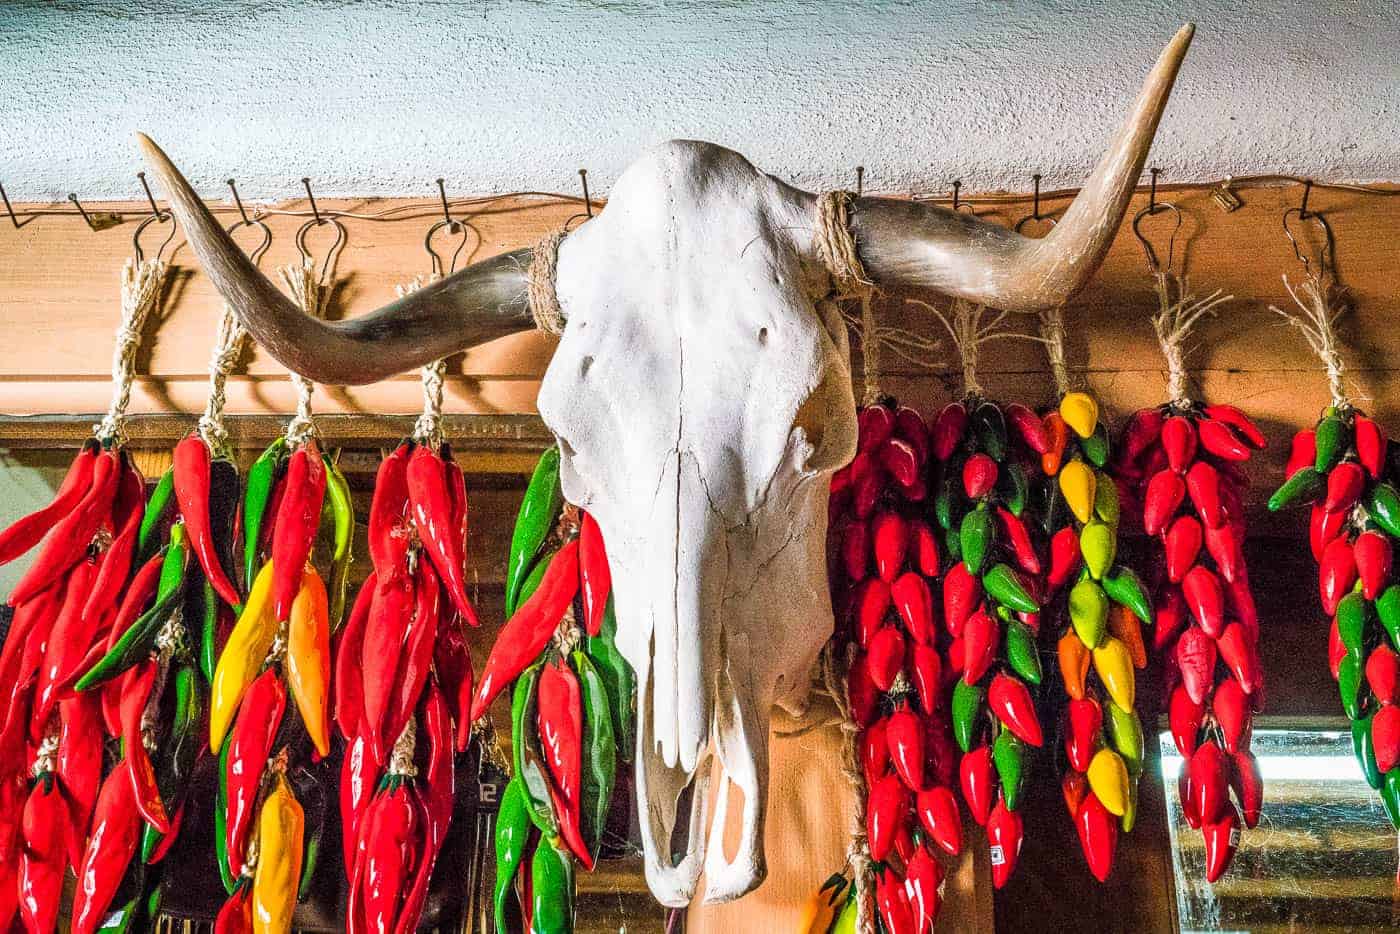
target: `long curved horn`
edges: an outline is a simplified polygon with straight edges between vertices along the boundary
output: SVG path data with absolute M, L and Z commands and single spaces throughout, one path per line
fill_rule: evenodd
M 1062 303 L 1080 289 L 1094 273 L 1112 243 L 1132 195 L 1173 84 L 1194 33 L 1194 25 L 1183 26 L 1160 55 L 1148 77 L 1134 107 L 1115 140 L 1053 231 L 1043 239 L 1025 238 L 1011 230 L 933 205 L 876 198 L 856 198 L 850 221 L 866 271 L 877 283 L 928 288 L 1014 312 L 1033 312 Z
M 282 364 L 313 380 L 332 385 L 351 385 L 375 382 L 477 344 L 534 327 L 526 298 L 526 273 L 532 254 L 530 249 L 517 250 L 475 264 L 372 313 L 339 322 L 326 322 L 304 314 L 256 268 L 212 215 L 165 153 L 144 134 L 137 134 L 145 159 L 166 193 L 172 209 L 208 276 L 258 342 Z

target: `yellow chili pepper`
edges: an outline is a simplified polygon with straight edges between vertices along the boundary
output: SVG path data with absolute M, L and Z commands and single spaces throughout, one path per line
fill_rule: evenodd
M 1066 693 L 1073 699 L 1082 700 L 1085 695 L 1085 684 L 1091 661 L 1091 652 L 1073 630 L 1068 630 L 1058 641 L 1058 656 L 1060 670 Z
M 1082 523 L 1087 522 L 1091 517 L 1096 498 L 1097 477 L 1093 469 L 1081 461 L 1071 461 L 1063 465 L 1058 478 L 1059 485 L 1066 502 L 1077 519 Z
M 1140 670 L 1147 666 L 1147 655 L 1140 622 L 1135 614 L 1125 606 L 1114 604 L 1109 610 L 1108 627 L 1110 634 L 1124 643 L 1128 650 L 1134 667 Z
M 1125 765 L 1121 757 L 1111 749 L 1101 748 L 1095 754 L 1088 767 L 1087 778 L 1091 789 L 1108 811 L 1116 816 L 1122 817 L 1127 810 L 1129 795 L 1129 776 Z
M 1083 392 L 1076 391 L 1067 393 L 1062 397 L 1059 408 L 1060 415 L 1073 431 L 1082 438 L 1087 438 L 1094 434 L 1098 424 L 1099 412 L 1098 404 L 1093 396 Z
M 254 871 L 252 900 L 253 930 L 259 934 L 286 934 L 290 932 L 300 880 L 303 850 L 304 814 L 283 774 L 278 773 L 274 788 L 264 801 L 259 817 L 257 865 Z
M 833 892 L 826 886 L 813 893 L 804 906 L 795 929 L 795 934 L 826 934 L 835 920 L 838 906 L 844 903 L 844 899 L 838 896 L 833 899 Z
M 301 586 L 292 604 L 288 626 L 286 668 L 287 682 L 307 730 L 319 756 L 324 758 L 329 752 L 329 727 L 327 697 L 330 672 L 328 598 L 324 584 L 314 568 L 309 563 L 303 572 Z
M 1103 640 L 1109 611 L 1109 601 L 1101 586 L 1093 580 L 1087 578 L 1081 580 L 1071 589 L 1068 600 L 1068 609 L 1072 625 L 1082 642 L 1090 648 L 1097 648 Z
M 1124 710 L 1133 710 L 1135 698 L 1135 679 L 1131 657 L 1128 648 L 1120 639 L 1110 636 L 1103 640 L 1102 644 L 1093 650 L 1093 659 L 1094 667 L 1114 703 Z
M 272 564 L 270 560 L 262 568 L 255 579 L 243 611 L 233 629 L 216 665 L 211 685 L 210 720 L 210 748 L 217 755 L 247 687 L 259 673 L 275 638 L 278 626 L 273 610 L 271 595 L 273 578 Z

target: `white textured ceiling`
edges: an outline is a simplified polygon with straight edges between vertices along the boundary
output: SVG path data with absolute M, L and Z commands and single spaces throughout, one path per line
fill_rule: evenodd
M 144 129 L 211 195 L 230 174 L 250 197 L 294 197 L 300 176 L 311 175 L 319 194 L 427 194 L 440 174 L 457 194 L 533 189 L 575 191 L 579 165 L 603 191 L 641 148 L 670 137 L 700 137 L 733 146 L 769 171 L 812 188 L 852 184 L 854 165 L 865 164 L 871 189 L 935 191 L 961 176 L 969 190 L 1026 187 L 1029 174 L 1043 171 L 1049 188 L 1077 184 L 1093 163 L 1160 47 L 1183 20 L 1200 26 L 1152 155 L 1174 181 L 1275 171 L 1351 180 L 1400 179 L 1400 5 L 1392 2 L 1057 2 L 737 0 L 399 2 L 395 0 L 195 3 L 188 0 L 0 3 L 0 180 L 15 200 L 138 196 L 133 130 Z

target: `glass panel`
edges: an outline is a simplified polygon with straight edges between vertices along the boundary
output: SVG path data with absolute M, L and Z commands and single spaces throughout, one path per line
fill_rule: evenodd
M 1257 829 L 1242 831 L 1240 847 L 1226 876 L 1213 886 L 1205 882 L 1203 837 L 1185 823 L 1178 794 L 1178 777 L 1183 763 L 1168 730 L 1159 734 L 1180 928 L 1184 932 L 1369 931 L 1392 926 L 1392 899 L 1400 895 L 1396 882 L 1397 841 L 1378 797 L 1365 782 L 1352 753 L 1351 737 L 1345 721 L 1328 721 L 1303 728 L 1257 728 L 1251 743 L 1265 781 L 1264 806 Z

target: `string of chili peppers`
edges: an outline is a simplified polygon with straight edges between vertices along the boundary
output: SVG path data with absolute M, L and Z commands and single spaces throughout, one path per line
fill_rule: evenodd
M 1062 738 L 1061 789 L 1089 869 L 1102 882 L 1112 869 L 1120 829 L 1130 833 L 1136 820 L 1138 783 L 1143 767 L 1144 733 L 1135 708 L 1135 673 L 1148 662 L 1141 627 L 1153 623 L 1151 599 L 1135 570 L 1118 562 L 1119 503 L 1117 486 L 1107 472 L 1109 441 L 1096 399 L 1085 391 L 1071 389 L 1065 361 L 1062 308 L 1041 315 L 1040 329 L 1056 384 L 1059 403 L 1042 417 L 1048 449 L 1041 457 L 1050 557 L 1047 590 L 1056 624 L 1046 632 L 1053 639 L 1064 692 L 1058 707 Z
M 514 527 L 507 565 L 506 608 L 509 617 L 494 643 L 472 698 L 470 718 L 474 722 L 487 715 L 490 705 L 513 682 L 511 712 L 513 774 L 502 795 L 495 830 L 496 872 L 492 903 L 499 934 L 522 930 L 551 934 L 573 931 L 575 861 L 590 871 L 600 856 L 617 848 L 606 833 L 614 803 L 618 762 L 630 761 L 635 740 L 635 677 L 615 645 L 616 624 L 611 597 L 611 578 L 601 532 L 593 517 L 564 502 L 559 482 L 559 450 L 551 447 L 535 467 Z
M 1331 401 L 1314 428 L 1299 431 L 1293 438 L 1283 483 L 1268 502 L 1270 510 L 1311 503 L 1310 546 L 1319 567 L 1319 589 L 1323 611 L 1332 618 L 1328 643 L 1328 663 L 1351 727 L 1354 753 L 1369 786 L 1378 792 L 1391 823 L 1400 831 L 1400 650 L 1400 588 L 1392 580 L 1394 539 L 1400 538 L 1400 499 L 1389 440 L 1381 428 L 1353 404 L 1345 391 L 1335 323 L 1346 308 L 1324 256 L 1296 288 L 1284 281 L 1300 312 L 1272 309 L 1300 330 L 1327 370 Z
M 126 719 L 136 727 L 125 732 L 128 754 L 104 777 L 103 712 L 95 696 L 74 690 L 84 671 L 131 618 L 123 612 L 139 585 L 130 581 L 146 499 L 144 478 L 123 448 L 125 411 L 129 403 L 137 350 L 148 316 L 159 303 L 168 269 L 160 254 L 145 258 L 138 237 L 149 223 L 170 219 L 153 217 L 139 228 L 121 278 L 121 309 L 113 356 L 113 398 L 108 412 L 74 460 L 50 504 L 0 531 L 0 564 L 12 561 L 39 547 L 39 551 L 9 597 L 15 615 L 0 657 L 0 682 L 6 689 L 0 747 L 0 928 L 9 930 L 17 917 L 28 931 L 51 932 L 59 916 L 64 877 L 70 865 L 81 879 L 72 908 L 73 930 L 94 930 L 92 904 L 105 888 L 119 883 L 135 848 L 141 821 L 132 798 L 154 786 L 155 779 L 140 730 L 140 706 Z M 97 851 L 88 840 L 114 822 L 122 828 L 108 835 L 118 855 Z M 114 709 L 106 720 L 112 735 L 123 735 Z
M 1204 405 L 1189 398 L 1182 346 L 1195 323 L 1227 298 L 1215 293 L 1202 299 L 1189 294 L 1181 278 L 1165 270 L 1154 270 L 1159 307 L 1153 323 L 1168 366 L 1168 403 L 1135 413 L 1124 427 L 1113 469 L 1124 501 L 1139 508 L 1144 532 L 1162 543 L 1152 587 L 1156 597 L 1154 647 L 1167 658 L 1166 692 L 1171 732 L 1185 763 L 1179 781 L 1181 803 L 1187 824 L 1203 832 L 1207 881 L 1214 882 L 1226 871 L 1238 844 L 1240 821 L 1253 828 L 1258 818 L 1263 791 L 1257 764 L 1249 750 L 1251 716 L 1262 701 L 1262 676 L 1257 649 L 1258 623 L 1242 548 L 1245 537 L 1244 491 L 1248 481 L 1240 468 L 1264 442 L 1263 436 L 1241 411 L 1229 405 Z

